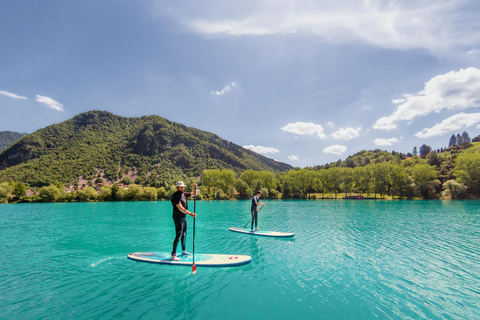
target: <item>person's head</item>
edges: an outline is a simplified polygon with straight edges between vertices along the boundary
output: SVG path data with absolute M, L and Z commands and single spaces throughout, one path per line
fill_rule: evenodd
M 261 196 L 261 194 L 262 194 L 260 190 L 259 189 L 256 193 L 257 196 Z
M 184 191 L 186 186 L 183 182 L 184 181 L 177 181 L 176 184 L 176 190 L 179 191 Z

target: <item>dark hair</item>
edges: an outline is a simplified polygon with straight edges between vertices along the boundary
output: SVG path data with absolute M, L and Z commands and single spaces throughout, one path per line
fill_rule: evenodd
M 262 193 L 259 189 L 256 193 L 257 194 L 261 194 Z

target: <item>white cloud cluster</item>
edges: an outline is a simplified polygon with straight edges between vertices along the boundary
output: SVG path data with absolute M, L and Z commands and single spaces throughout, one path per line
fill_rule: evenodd
M 323 149 L 324 154 L 325 153 L 328 153 L 338 155 L 340 155 L 346 152 L 347 151 L 347 147 L 342 145 L 334 145 L 327 147 Z
M 480 70 L 476 68 L 471 67 L 466 69 L 461 69 L 458 71 L 452 71 L 442 75 L 437 76 L 433 78 L 425 84 L 425 88 L 416 94 L 412 95 L 405 95 L 403 99 L 394 100 L 393 103 L 399 105 L 396 111 L 389 116 L 378 119 L 372 128 L 380 130 L 389 130 L 397 128 L 396 122 L 404 120 L 411 120 L 418 116 L 425 116 L 432 112 L 438 113 L 443 109 L 464 109 L 472 107 L 480 107 Z
M 235 82 L 232 82 L 231 85 L 228 85 L 224 87 L 221 91 L 211 91 L 211 95 L 222 95 L 228 92 L 230 92 L 235 85 Z
M 378 138 L 374 140 L 374 143 L 379 146 L 387 146 L 394 145 L 392 144 L 398 142 L 398 138 L 392 138 L 386 139 Z
M 64 111 L 63 106 L 64 105 L 56 101 L 51 98 L 45 96 L 37 95 L 36 96 L 36 101 L 45 105 L 52 109 L 59 111 Z
M 469 127 L 476 124 L 480 122 L 480 113 L 476 113 L 466 114 L 462 112 L 456 115 L 450 117 L 437 124 L 430 128 L 426 128 L 419 132 L 414 135 L 420 138 L 427 138 L 444 134 L 450 132 L 454 131 L 458 131 L 464 128 Z
M 350 127 L 346 127 L 348 128 L 341 128 L 335 132 L 331 134 L 332 137 L 336 139 L 341 139 L 347 141 L 354 138 L 358 137 L 361 130 L 362 130 L 361 127 L 354 128 Z
M 280 129 L 283 130 L 283 131 L 301 135 L 310 134 L 315 134 L 320 138 L 324 139 L 326 136 L 323 132 L 324 130 L 323 126 L 318 124 L 301 122 L 297 122 L 295 123 L 290 123 Z
M 291 159 L 289 160 L 295 161 L 299 159 L 297 156 L 293 155 L 289 156 L 288 155 L 288 159 Z
M 246 145 L 242 147 L 260 154 L 278 153 L 280 151 L 272 147 L 257 146 L 251 145 Z
M 0 91 L 0 95 L 3 95 L 11 98 L 18 99 L 27 99 L 26 97 L 20 96 L 17 95 L 6 91 Z
M 194 32 L 210 35 L 221 34 L 235 36 L 247 35 L 302 34 L 314 35 L 328 42 L 343 42 L 362 41 L 377 46 L 402 50 L 416 48 L 423 48 L 438 53 L 446 52 L 453 48 L 475 48 L 480 39 L 478 12 L 474 10 L 464 11 L 468 6 L 464 3 L 472 3 L 476 0 L 453 1 L 449 0 L 431 0 L 413 1 L 391 0 L 387 1 L 375 0 L 358 1 L 350 0 L 324 1 L 306 1 L 300 2 L 292 0 L 279 3 L 278 1 L 251 1 L 229 1 L 222 3 L 215 2 L 204 4 L 201 9 L 182 6 L 169 10 Z M 165 8 L 158 4 L 159 10 L 165 11 Z

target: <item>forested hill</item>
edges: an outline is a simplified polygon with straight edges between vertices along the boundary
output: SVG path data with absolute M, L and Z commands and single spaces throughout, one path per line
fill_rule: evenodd
M 47 185 L 51 183 L 78 183 L 81 177 L 89 180 L 99 177 L 114 182 L 126 177 L 142 182 L 161 182 L 185 176 L 197 176 L 205 169 L 230 169 L 238 173 L 248 170 L 267 170 L 275 173 L 292 169 L 290 165 L 265 157 L 227 141 L 212 133 L 185 126 L 157 116 L 149 116 L 138 118 L 128 118 L 101 111 L 89 111 L 64 122 L 46 127 L 24 137 L 0 153 L 0 182 L 13 180 L 36 186 Z
M 0 152 L 5 149 L 12 144 L 17 141 L 26 134 L 24 133 L 13 132 L 7 131 L 1 131 L 0 134 Z

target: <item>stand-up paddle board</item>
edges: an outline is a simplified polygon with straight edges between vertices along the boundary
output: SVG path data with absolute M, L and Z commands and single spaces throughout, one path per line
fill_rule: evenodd
M 250 229 L 240 228 L 230 227 L 229 230 L 235 232 L 244 233 L 252 235 L 260 236 L 273 237 L 293 237 L 294 233 L 281 232 L 271 231 L 262 231 L 264 230 L 252 232 Z
M 247 264 L 253 261 L 251 257 L 247 255 L 210 254 L 195 254 L 195 265 L 199 267 L 224 267 L 239 266 Z M 191 255 L 177 255 L 182 260 L 176 261 L 171 260 L 171 253 L 159 252 L 136 252 L 128 255 L 127 258 L 139 262 L 184 266 L 192 266 L 193 256 Z

